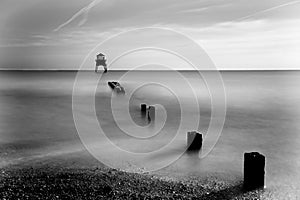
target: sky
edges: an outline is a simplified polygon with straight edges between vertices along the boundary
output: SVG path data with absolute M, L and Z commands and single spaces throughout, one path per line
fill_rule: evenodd
M 86 56 L 95 46 L 115 34 L 133 29 L 147 27 L 160 27 L 175 30 L 193 39 L 198 45 L 202 47 L 218 68 L 222 70 L 243 69 L 300 69 L 300 0 L 180 0 L 62 0 L 1 0 L 0 5 L 0 68 L 5 69 L 78 69 Z M 157 52 L 146 51 L 130 55 L 114 68 L 119 69 L 129 69 L 134 66 L 134 60 L 142 60 L 149 55 L 161 59 L 170 59 L 165 55 L 157 54 Z M 156 39 L 165 42 L 166 38 L 157 34 Z M 178 46 L 176 38 L 169 38 L 170 42 Z M 111 50 L 119 48 L 118 44 L 114 43 Z M 181 65 L 177 68 L 186 69 L 185 65 Z M 130 43 L 140 42 L 131 39 Z

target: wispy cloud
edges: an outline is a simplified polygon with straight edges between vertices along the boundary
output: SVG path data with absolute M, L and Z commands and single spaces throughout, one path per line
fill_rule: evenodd
M 292 5 L 299 3 L 300 3 L 300 0 L 294 0 L 296 1 L 292 1 L 287 3 L 282 4 L 266 9 L 256 12 L 253 13 L 249 15 L 239 18 L 233 21 L 242 21 L 248 19 L 257 15 L 269 12 L 280 8 Z
M 208 9 L 208 7 L 202 7 L 204 8 L 200 8 L 185 10 L 179 11 L 179 13 L 198 13 L 204 11 Z
M 77 12 L 70 18 L 65 22 L 60 25 L 55 29 L 53 30 L 54 32 L 58 31 L 69 24 L 70 23 L 77 18 L 77 17 L 82 16 L 82 18 L 78 25 L 80 26 L 84 24 L 87 21 L 88 15 L 91 9 L 95 6 L 105 0 L 93 0 L 91 3 L 81 9 Z
M 28 0 L 32 3 L 20 6 L 21 0 L 14 0 L 1 7 L 4 12 L 0 12 L 0 65 L 17 66 L 28 60 L 34 66 L 44 66 L 45 68 L 53 66 L 74 67 L 86 53 L 98 43 L 117 33 L 134 28 L 147 26 L 164 27 L 172 28 L 188 35 L 203 45 L 219 66 L 243 68 L 247 62 L 247 67 L 266 66 L 270 67 L 293 66 L 300 66 L 300 59 L 298 55 L 300 44 L 299 36 L 300 30 L 300 14 L 297 9 L 300 4 L 300 0 L 257 0 L 253 1 L 239 0 L 192 0 L 188 1 L 176 0 L 154 1 L 144 0 L 122 0 L 118 1 L 112 0 L 107 1 L 101 0 L 72 0 L 72 6 L 69 1 L 47 0 L 41 2 L 34 0 Z M 115 53 L 119 50 L 117 46 L 111 46 Z M 169 41 L 158 35 L 162 42 Z M 21 55 L 16 60 L 15 55 Z

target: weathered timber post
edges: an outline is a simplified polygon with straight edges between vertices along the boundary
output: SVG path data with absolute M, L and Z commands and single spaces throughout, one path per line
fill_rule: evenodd
M 249 153 L 245 153 L 244 156 L 244 188 L 247 190 L 252 190 L 262 188 L 264 187 L 265 175 L 265 156 L 257 152 L 251 152 Z
M 148 120 L 151 120 L 149 121 L 153 120 L 154 122 L 155 118 L 155 107 L 153 106 L 149 106 L 148 109 Z
M 147 105 L 145 104 L 141 104 L 141 112 L 144 113 L 145 113 L 147 109 Z
M 202 146 L 203 138 L 202 139 L 202 134 L 197 132 L 198 131 L 192 131 L 187 133 L 187 143 L 188 149 L 186 150 L 191 151 L 200 150 Z

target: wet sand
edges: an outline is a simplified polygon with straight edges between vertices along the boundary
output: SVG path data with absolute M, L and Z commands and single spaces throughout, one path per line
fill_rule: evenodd
M 8 166 L 1 169 L 0 180 L 0 195 L 2 199 L 99 199 L 217 199 L 258 199 L 267 195 L 265 191 L 257 190 L 248 192 L 243 190 L 242 182 L 238 182 L 234 185 L 229 184 L 213 176 L 205 179 L 195 177 L 192 179 L 177 179 L 160 176 L 150 173 L 131 173 L 105 167 L 92 158 L 86 159 L 90 156 L 85 152 L 80 153 L 51 157 L 45 157 L 41 159 L 28 162 L 24 162 L 21 164 Z M 78 159 L 85 158 L 81 160 Z

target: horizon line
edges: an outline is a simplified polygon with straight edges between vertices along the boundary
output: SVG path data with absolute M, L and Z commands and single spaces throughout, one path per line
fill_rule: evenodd
M 123 69 L 119 69 L 107 70 L 111 72 L 116 72 L 135 71 L 162 71 L 160 72 L 169 71 L 191 71 L 189 72 L 196 71 L 239 71 L 300 71 L 300 69 L 271 69 L 265 68 L 267 69 L 215 69 L 217 70 L 211 69 L 196 70 L 194 69 L 186 69 L 168 70 L 161 70 L 157 69 L 153 70 L 149 69 L 150 70 L 137 70 Z M 70 69 L 14 69 L 0 68 L 0 71 L 9 71 L 36 72 L 79 72 L 95 72 L 95 70 L 94 69 L 88 70 Z

